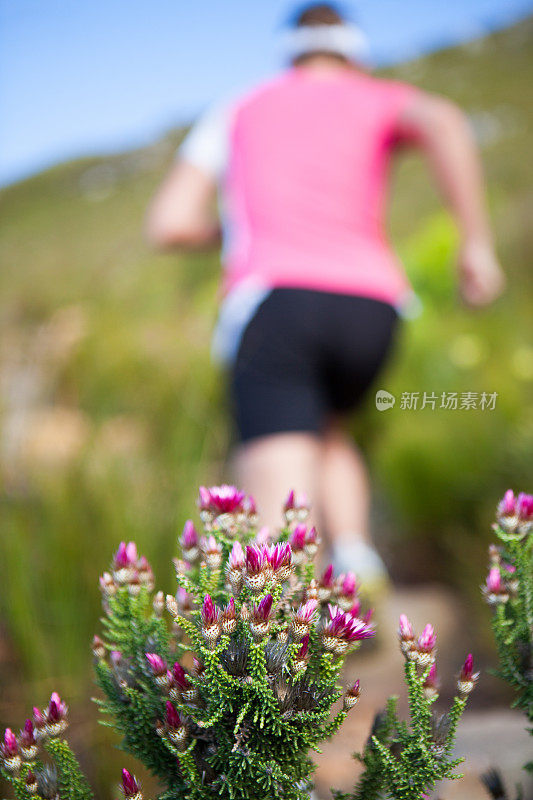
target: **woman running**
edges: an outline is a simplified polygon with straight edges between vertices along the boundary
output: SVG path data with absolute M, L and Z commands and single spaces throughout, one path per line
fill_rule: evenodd
M 194 127 L 180 148 L 178 160 L 152 203 L 147 224 L 149 240 L 159 248 L 195 248 L 213 244 L 219 239 L 219 225 L 213 214 L 213 199 L 220 184 L 224 221 L 224 297 L 214 348 L 229 362 L 231 391 L 239 440 L 235 459 L 237 484 L 256 497 L 263 521 L 277 526 L 280 506 L 289 487 L 306 490 L 317 520 L 328 537 L 337 569 L 355 568 L 367 582 L 385 575 L 382 560 L 372 547 L 369 531 L 369 484 L 363 457 L 345 432 L 346 420 L 364 397 L 383 366 L 395 337 L 398 319 L 410 296 L 409 283 L 382 230 L 389 158 L 398 142 L 408 142 L 426 153 L 436 181 L 456 221 L 461 239 L 458 261 L 459 288 L 466 303 L 482 306 L 494 300 L 502 290 L 503 278 L 492 244 L 478 155 L 463 114 L 450 102 L 403 83 L 372 77 L 359 67 L 361 35 L 332 5 L 319 3 L 302 10 L 287 37 L 291 68 L 230 104 L 212 111 Z

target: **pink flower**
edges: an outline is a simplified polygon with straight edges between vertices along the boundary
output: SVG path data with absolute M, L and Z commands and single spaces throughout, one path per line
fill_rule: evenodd
M 226 607 L 222 610 L 220 618 L 221 627 L 223 633 L 229 635 L 235 631 L 237 626 L 236 611 L 234 598 L 231 597 Z
M 25 748 L 32 747 L 36 742 L 34 734 L 34 728 L 33 723 L 31 719 L 26 719 L 23 730 L 22 729 L 19 737 L 21 746 Z
M 268 594 L 257 604 L 252 605 L 250 625 L 250 630 L 255 639 L 259 641 L 267 635 L 270 629 L 271 622 L 270 617 L 273 601 L 272 595 Z
M 48 708 L 47 719 L 48 723 L 58 723 L 66 717 L 68 709 L 67 705 L 63 702 L 57 692 L 53 692 L 51 696 Z
M 490 568 L 486 581 L 486 585 L 482 587 L 482 592 L 488 604 L 494 606 L 506 603 L 509 599 L 509 588 L 502 579 L 500 568 L 496 566 Z
M 136 779 L 125 767 L 122 771 L 122 787 L 125 798 L 129 799 L 131 798 L 135 798 L 135 800 L 142 800 L 142 796 L 140 792 L 140 788 Z
M 207 565 L 210 569 L 218 569 L 222 561 L 222 546 L 217 541 L 213 535 L 210 535 L 207 539 L 203 537 L 200 543 L 201 548 L 204 554 Z
M 424 653 L 430 653 L 434 650 L 436 643 L 436 638 L 433 627 L 429 622 L 424 628 L 423 632 L 419 637 L 417 642 L 418 650 Z
M 330 621 L 325 624 L 322 631 L 322 639 L 325 649 L 341 654 L 345 652 L 347 648 L 351 643 L 369 638 L 375 635 L 375 631 L 361 619 L 352 617 L 351 615 L 343 612 L 339 607 L 330 605 L 329 606 Z
M 360 681 L 356 680 L 354 684 L 348 688 L 345 694 L 344 699 L 344 710 L 347 711 L 357 704 L 360 696 Z
M 196 548 L 198 545 L 198 535 L 194 525 L 191 520 L 187 520 L 184 527 L 180 542 L 184 550 L 190 550 Z
M 293 663 L 292 665 L 295 672 L 298 673 L 302 672 L 306 669 L 309 656 L 308 650 L 309 642 L 309 637 L 307 634 L 302 640 L 299 649 L 294 657 Z
M 187 730 L 183 719 L 170 701 L 166 701 L 166 716 L 165 720 L 167 733 L 172 742 L 180 747 L 185 743 L 187 736 Z
M 334 588 L 334 574 L 333 565 L 330 563 L 319 580 L 318 589 L 318 599 L 323 602 L 329 600 L 332 596 Z
M 437 676 L 436 664 L 433 663 L 424 681 L 423 686 L 424 693 L 427 699 L 430 699 L 436 696 L 437 694 L 440 683 Z
M 352 572 L 348 572 L 344 577 L 341 586 L 341 595 L 353 595 L 357 588 L 357 580 L 356 575 Z
M 497 513 L 499 522 L 505 530 L 512 532 L 518 526 L 518 533 L 522 535 L 526 534 L 530 528 L 533 521 L 533 496 L 525 493 L 519 493 L 516 498 L 512 490 L 508 490 L 498 505 Z
M 188 679 L 185 670 L 179 662 L 173 664 L 172 676 L 176 684 L 181 691 L 185 691 L 191 688 L 192 685 Z
M 271 610 L 273 602 L 273 598 L 271 594 L 267 594 L 257 605 L 253 603 L 252 610 L 252 615 L 255 621 L 267 621 L 270 617 Z
M 317 599 L 311 599 L 299 606 L 292 621 L 292 630 L 296 639 L 300 639 L 309 634 L 310 627 L 315 620 L 318 603 Z
M 461 695 L 464 696 L 468 695 L 473 689 L 479 677 L 479 672 L 474 672 L 474 663 L 472 654 L 468 654 L 462 667 L 458 682 L 457 687 Z
M 318 550 L 318 546 L 320 542 L 320 538 L 317 532 L 315 527 L 311 527 L 309 531 L 306 532 L 305 539 L 305 553 L 309 558 L 313 558 Z
M 201 611 L 202 625 L 202 632 L 204 636 L 210 644 L 214 644 L 218 640 L 221 631 L 220 620 L 220 611 L 213 602 L 211 597 L 207 594 L 204 598 Z
M 180 715 L 171 702 L 167 700 L 166 703 L 166 725 L 170 728 L 179 729 L 177 728 L 183 727 L 183 722 Z
M 295 494 L 294 490 L 290 490 L 290 491 L 285 501 L 283 509 L 285 512 L 289 510 L 292 510 L 295 506 Z
M 413 628 L 409 620 L 405 614 L 401 614 L 399 621 L 399 637 L 403 640 L 414 640 L 414 633 Z
M 493 594 L 499 594 L 505 592 L 505 588 L 503 583 L 501 579 L 501 573 L 499 567 L 492 567 L 489 571 L 486 581 L 486 585 L 487 591 Z
M 291 490 L 288 495 L 284 504 L 284 511 L 295 509 L 306 508 L 309 506 L 309 501 L 307 495 L 303 492 L 299 493 L 297 496 L 293 489 Z
M 333 587 L 333 581 L 334 569 L 332 564 L 329 564 L 322 576 L 320 580 L 320 585 L 324 587 L 331 588 Z
M 522 522 L 529 522 L 533 520 L 533 495 L 523 493 L 519 493 L 517 500 L 517 507 L 519 519 Z
M 201 611 L 202 620 L 203 624 L 207 627 L 213 624 L 218 622 L 219 616 L 219 611 L 213 602 L 211 597 L 208 593 L 204 598 Z
M 224 485 L 208 488 L 204 487 L 200 487 L 198 504 L 202 511 L 209 511 L 217 516 L 221 514 L 233 514 L 245 511 L 244 510 L 243 502 L 245 498 L 245 493 L 236 489 L 236 487 L 224 484 Z
M 136 566 L 138 558 L 136 546 L 134 542 L 129 542 L 127 545 L 125 542 L 121 542 L 117 551 L 114 557 L 114 564 L 116 569 L 126 568 L 132 566 Z
M 254 592 L 260 592 L 264 587 L 271 570 L 267 554 L 267 550 L 265 546 L 258 547 L 257 545 L 246 546 L 245 565 L 245 579 L 247 586 Z
M 300 551 L 304 550 L 307 533 L 307 527 L 303 524 L 298 524 L 292 533 L 289 538 L 289 543 L 293 551 Z
M 145 656 L 151 668 L 153 674 L 157 677 L 164 675 L 166 675 L 167 669 L 167 665 L 164 659 L 159 655 L 155 653 L 145 653 Z
M 512 490 L 510 489 L 505 492 L 503 499 L 499 503 L 497 509 L 499 517 L 510 517 L 516 515 L 516 499 Z
M 37 731 L 41 731 L 46 725 L 46 719 L 44 715 L 39 708 L 34 706 L 33 709 L 33 720 L 34 726 Z
M 1 749 L 2 755 L 4 759 L 9 759 L 14 757 L 18 755 L 18 744 L 16 736 L 10 728 L 5 729 L 3 743 Z
M 272 571 L 277 580 L 282 581 L 287 580 L 291 573 L 291 568 L 292 552 L 289 544 L 286 542 L 281 544 L 273 545 L 266 550 L 266 557 L 270 565 Z
M 228 560 L 228 567 L 233 570 L 240 571 L 244 568 L 244 552 L 242 547 L 239 541 L 235 541 L 230 552 Z

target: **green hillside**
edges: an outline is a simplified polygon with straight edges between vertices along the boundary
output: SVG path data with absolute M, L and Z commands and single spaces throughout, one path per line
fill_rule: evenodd
M 209 342 L 215 316 L 219 265 L 217 254 L 154 256 L 143 243 L 142 224 L 147 202 L 171 161 L 180 133 L 172 133 L 151 147 L 110 158 L 90 158 L 62 165 L 2 191 L 0 300 L 1 534 L 0 722 L 20 718 L 19 704 L 42 703 L 52 688 L 59 688 L 79 710 L 90 693 L 89 644 L 98 616 L 97 578 L 119 540 L 135 538 L 153 563 L 162 589 L 173 590 L 170 558 L 174 553 L 176 532 L 194 501 L 197 484 L 228 477 L 224 464 L 230 440 L 222 377 L 209 362 Z M 457 586 L 470 601 L 470 633 L 485 614 L 476 600 L 483 575 L 486 532 L 496 500 L 508 486 L 531 490 L 533 442 L 531 288 L 533 162 L 530 151 L 533 20 L 487 38 L 398 67 L 391 74 L 458 101 L 470 116 L 481 143 L 499 252 L 510 281 L 506 295 L 494 308 L 473 314 L 458 304 L 453 284 L 454 231 L 416 155 L 406 155 L 397 168 L 391 215 L 391 233 L 423 304 L 423 313 L 405 326 L 400 353 L 380 385 L 400 397 L 403 392 L 498 392 L 495 410 L 401 410 L 399 398 L 394 410 L 379 413 L 370 404 L 353 429 L 368 452 L 376 484 L 376 528 L 392 571 L 399 580 L 441 579 Z M 110 797 L 109 773 L 96 763 L 106 738 L 97 730 L 92 767 L 101 798 Z M 78 747 L 89 753 L 85 716 L 78 728 Z

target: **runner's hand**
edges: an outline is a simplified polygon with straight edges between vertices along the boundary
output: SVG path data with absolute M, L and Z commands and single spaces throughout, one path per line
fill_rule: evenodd
M 490 242 L 474 241 L 466 241 L 460 249 L 458 263 L 460 292 L 463 299 L 470 306 L 483 306 L 492 303 L 503 291 L 505 284 L 505 276 L 501 268 L 494 250 Z

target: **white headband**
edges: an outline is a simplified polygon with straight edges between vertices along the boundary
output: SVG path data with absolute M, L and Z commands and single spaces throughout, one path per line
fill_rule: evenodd
M 290 61 L 309 53 L 318 52 L 326 52 L 339 55 L 351 60 L 362 60 L 368 55 L 368 42 L 361 30 L 356 26 L 350 23 L 331 25 L 307 25 L 297 27 L 285 32 L 282 41 L 283 53 Z

